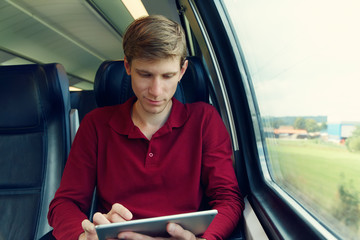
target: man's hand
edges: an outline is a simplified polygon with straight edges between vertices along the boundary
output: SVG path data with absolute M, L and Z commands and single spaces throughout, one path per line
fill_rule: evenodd
M 169 223 L 167 226 L 167 231 L 171 237 L 170 239 L 179 240 L 195 240 L 197 239 L 194 234 L 189 231 L 183 229 L 180 225 L 173 223 Z M 166 238 L 153 238 L 149 236 L 144 235 L 132 232 L 123 232 L 118 234 L 118 239 L 135 240 L 155 240 L 153 239 L 159 240 L 164 239 Z
M 85 219 L 82 223 L 82 228 L 84 229 L 84 233 L 83 233 L 79 236 L 79 240 L 98 240 L 97 234 L 96 233 L 95 226 L 98 225 L 112 223 L 127 221 L 131 220 L 133 216 L 131 212 L 126 208 L 120 204 L 117 203 L 112 206 L 112 208 L 107 214 L 103 214 L 98 212 L 94 214 L 93 219 L 93 223 L 92 223 L 87 219 Z

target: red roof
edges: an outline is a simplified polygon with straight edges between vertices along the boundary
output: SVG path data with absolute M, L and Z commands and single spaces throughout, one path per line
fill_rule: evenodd
M 280 129 L 274 129 L 274 134 L 307 134 L 307 131 L 304 129 L 298 129 L 283 127 L 278 128 Z

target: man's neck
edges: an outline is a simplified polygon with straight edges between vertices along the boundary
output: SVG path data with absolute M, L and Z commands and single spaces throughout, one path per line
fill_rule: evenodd
M 139 102 L 137 101 L 136 101 L 133 106 L 131 115 L 134 125 L 138 127 L 145 136 L 150 140 L 153 134 L 157 132 L 166 122 L 170 114 L 172 106 L 172 101 L 169 102 L 166 107 L 162 112 L 156 113 L 151 113 L 144 111 Z

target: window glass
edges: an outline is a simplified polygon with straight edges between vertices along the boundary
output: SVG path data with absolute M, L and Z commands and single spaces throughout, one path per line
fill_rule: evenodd
M 266 147 L 266 165 L 273 182 L 299 203 L 320 222 L 337 235 L 345 239 L 359 239 L 360 235 L 360 27 L 360 2 L 356 0 L 306 0 L 298 1 L 276 0 L 223 0 L 241 47 L 260 112 L 262 125 L 263 141 Z

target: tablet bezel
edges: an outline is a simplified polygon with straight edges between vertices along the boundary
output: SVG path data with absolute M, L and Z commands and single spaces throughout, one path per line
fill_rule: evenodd
M 214 218 L 218 212 L 215 208 L 212 210 L 201 211 L 195 212 L 172 215 L 157 217 L 142 219 L 134 220 L 122 222 L 99 225 L 95 226 L 96 231 L 100 240 L 111 238 L 117 238 L 117 235 L 121 232 L 128 231 L 135 232 L 154 237 L 169 237 L 166 228 L 167 224 L 171 222 L 176 223 L 180 225 L 185 229 L 197 235 L 203 234 Z

